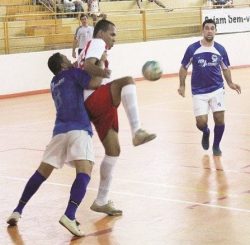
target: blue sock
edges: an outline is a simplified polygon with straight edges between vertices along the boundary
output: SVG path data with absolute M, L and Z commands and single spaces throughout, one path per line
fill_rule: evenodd
M 205 134 L 209 134 L 210 131 L 207 125 L 206 126 L 202 128 L 196 125 L 198 129 L 204 133 Z
M 19 201 L 18 205 L 14 210 L 14 212 L 19 212 L 21 215 L 24 208 L 26 204 L 30 199 L 36 192 L 39 188 L 42 183 L 47 179 L 43 176 L 37 171 L 30 177 L 30 178 L 25 187 L 21 197 Z
M 214 130 L 214 139 L 213 148 L 217 148 L 215 149 L 219 148 L 219 145 L 223 135 L 225 127 L 224 123 L 223 125 L 215 125 Z
M 65 214 L 69 219 L 74 220 L 75 218 L 75 214 L 77 209 L 85 195 L 87 187 L 88 184 L 90 180 L 90 176 L 84 173 L 78 173 L 74 182 L 72 185 L 70 195 L 70 197 L 67 208 L 66 209 Z

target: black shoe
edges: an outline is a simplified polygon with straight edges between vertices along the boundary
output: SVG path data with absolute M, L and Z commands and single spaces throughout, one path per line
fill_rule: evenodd
M 222 154 L 222 152 L 219 147 L 214 147 L 213 145 L 213 155 L 216 156 L 221 156 Z
M 209 148 L 209 141 L 210 131 L 207 132 L 209 133 L 203 133 L 202 140 L 202 142 L 201 143 L 204 150 L 208 150 Z

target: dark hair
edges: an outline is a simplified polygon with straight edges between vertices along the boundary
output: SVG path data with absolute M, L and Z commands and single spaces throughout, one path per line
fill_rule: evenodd
M 112 24 L 112 22 L 105 19 L 103 19 L 99 20 L 96 24 L 94 29 L 93 36 L 95 38 L 98 32 L 101 30 L 105 32 L 108 31 L 108 30 L 110 26 L 110 25 L 115 26 L 113 22 Z
M 48 59 L 48 66 L 51 71 L 54 75 L 57 75 L 61 70 L 61 65 L 63 61 L 61 54 L 58 52 L 54 54 Z
M 207 19 L 203 22 L 202 27 L 203 30 L 205 26 L 205 25 L 209 23 L 211 24 L 215 24 L 214 25 L 216 29 L 216 24 L 214 20 L 212 19 Z
M 88 15 L 84 13 L 80 15 L 80 21 L 81 19 L 81 18 L 85 17 L 88 18 Z

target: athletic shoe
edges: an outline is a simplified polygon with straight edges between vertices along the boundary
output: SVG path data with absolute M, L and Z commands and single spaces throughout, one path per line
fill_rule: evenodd
M 202 142 L 201 143 L 204 150 L 208 150 L 209 148 L 209 141 L 210 131 L 207 132 L 209 133 L 203 133 L 202 140 Z
M 74 235 L 80 237 L 84 236 L 84 233 L 82 232 L 77 224 L 76 220 L 72 220 L 70 219 L 65 215 L 64 215 L 60 218 L 59 223 L 63 226 Z
M 213 155 L 216 156 L 221 156 L 222 154 L 222 152 L 219 147 L 214 147 L 213 145 Z
M 95 202 L 92 204 L 90 208 L 92 211 L 104 213 L 110 216 L 118 216 L 122 215 L 122 210 L 119 210 L 115 208 L 113 203 L 110 199 L 107 204 L 103 205 L 99 205 Z
M 9 218 L 8 217 L 7 222 L 10 226 L 14 226 L 17 225 L 18 222 L 21 217 L 21 214 L 18 212 L 13 212 Z
M 165 8 L 165 11 L 167 12 L 171 12 L 175 9 L 169 8 Z
M 138 130 L 137 130 L 133 139 L 133 145 L 136 146 L 143 144 L 152 140 L 156 138 L 156 134 L 150 134 L 145 131 L 145 130 L 140 129 Z

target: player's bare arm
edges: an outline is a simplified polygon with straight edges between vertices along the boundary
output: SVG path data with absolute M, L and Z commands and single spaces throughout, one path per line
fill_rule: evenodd
M 98 64 L 99 60 L 95 58 L 89 58 L 87 59 L 86 59 L 84 64 L 84 68 L 91 76 L 95 76 L 105 78 L 109 78 L 112 70 L 106 69 L 101 68 Z
M 74 37 L 72 51 L 72 57 L 75 58 L 76 58 L 76 51 L 75 50 L 78 44 L 78 39 L 77 41 L 76 37 Z
M 187 74 L 187 69 L 186 69 L 182 66 L 181 65 L 179 72 L 179 79 L 180 83 L 179 87 L 178 92 L 182 97 L 185 97 L 185 81 Z
M 96 89 L 101 85 L 102 81 L 103 78 L 101 77 L 92 77 L 90 82 L 89 83 L 89 87 L 87 88 L 95 90 Z
M 224 77 L 229 87 L 234 90 L 239 94 L 241 93 L 241 89 L 240 85 L 236 84 L 232 82 L 231 72 L 229 68 L 228 69 L 224 69 L 222 70 L 223 74 Z

